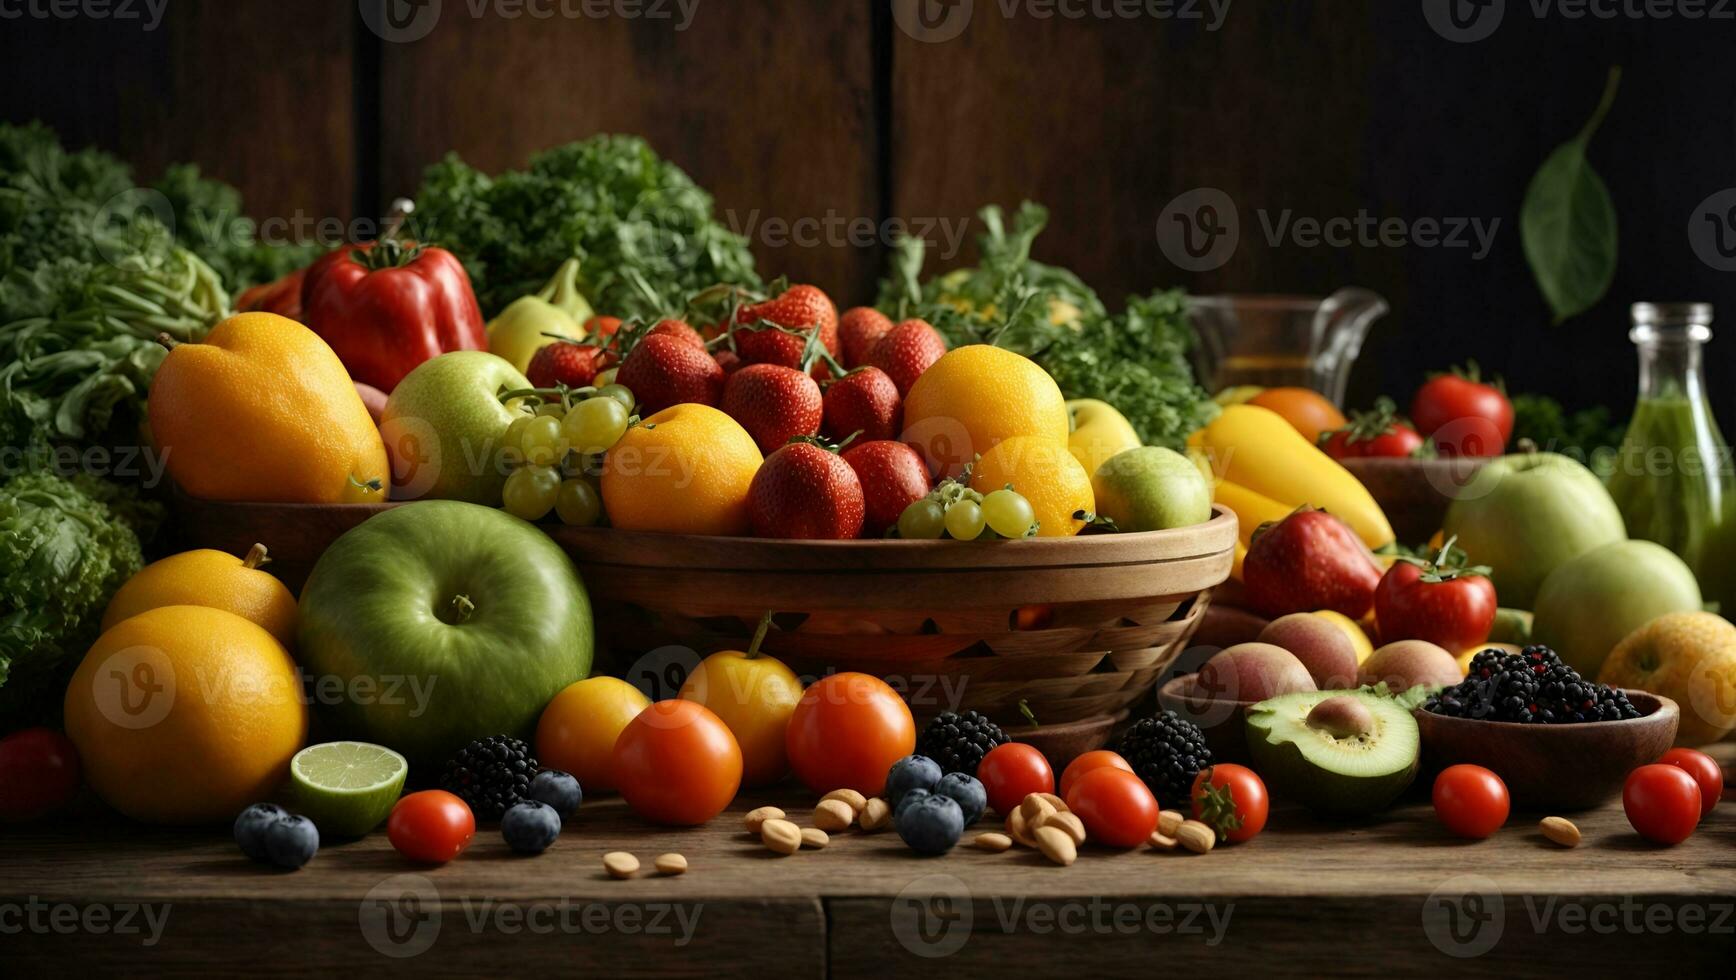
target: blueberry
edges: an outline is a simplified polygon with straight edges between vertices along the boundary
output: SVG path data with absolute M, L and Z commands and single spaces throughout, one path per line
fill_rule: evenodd
M 987 806 L 986 790 L 981 782 L 973 776 L 963 772 L 952 772 L 943 777 L 934 790 L 936 794 L 950 798 L 958 804 L 962 812 L 965 827 L 977 822 Z
M 900 810 L 896 818 L 896 828 L 900 836 L 909 847 L 921 854 L 934 855 L 945 853 L 957 844 L 963 832 L 965 823 L 962 810 L 952 798 L 936 794 L 926 794 Z
M 899 803 L 907 792 L 913 789 L 933 790 L 942 777 L 942 770 L 938 763 L 926 756 L 910 755 L 895 762 L 889 770 L 883 796 L 896 810 Z
M 313 822 L 306 817 L 290 814 L 286 814 L 265 826 L 263 836 L 266 858 L 272 864 L 289 870 L 299 869 L 314 857 L 319 848 L 319 834 Z
M 561 818 L 554 808 L 542 802 L 527 800 L 514 805 L 505 812 L 501 820 L 501 832 L 505 841 L 514 851 L 531 854 L 539 854 L 546 850 L 558 837 L 562 826 Z
M 557 770 L 542 770 L 531 780 L 527 794 L 527 799 L 546 804 L 554 809 L 563 820 L 577 811 L 583 801 L 583 795 L 579 782 L 571 774 Z
M 264 838 L 265 827 L 291 814 L 283 808 L 271 803 L 256 803 L 245 808 L 236 819 L 233 828 L 234 839 L 241 850 L 248 858 L 257 861 L 267 860 Z
M 933 795 L 928 789 L 916 788 L 907 791 L 894 810 L 894 817 L 902 813 L 917 801 Z

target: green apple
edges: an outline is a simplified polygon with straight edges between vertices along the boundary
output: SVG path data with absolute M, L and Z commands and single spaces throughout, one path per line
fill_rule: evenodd
M 1488 462 L 1456 496 L 1447 513 L 1442 530 L 1478 564 L 1490 566 L 1499 601 L 1506 608 L 1531 609 L 1543 580 L 1558 566 L 1597 547 L 1627 538 L 1624 521 L 1601 481 L 1582 464 L 1555 453 L 1533 452 L 1509 455 Z
M 515 414 L 497 398 L 502 391 L 529 388 L 531 383 L 505 359 L 482 351 L 453 351 L 435 357 L 414 368 L 390 393 L 380 419 L 380 430 L 392 463 L 394 499 L 444 499 L 498 506 L 508 470 L 502 451 L 502 436 Z
M 1531 642 L 1549 646 L 1585 678 L 1595 679 L 1604 660 L 1621 640 L 1638 628 L 1666 613 L 1701 610 L 1702 595 L 1693 573 L 1681 559 L 1664 547 L 1651 541 L 1633 540 L 1611 543 L 1568 561 L 1549 574 L 1537 596 Z
M 1114 520 L 1123 531 L 1160 530 L 1205 522 L 1211 517 L 1212 487 L 1188 457 L 1167 448 L 1143 446 L 1121 451 L 1104 462 L 1092 480 L 1097 512 Z
M 427 501 L 400 505 L 375 516 L 338 538 L 317 561 L 300 596 L 297 647 L 302 665 L 310 675 L 315 717 L 331 727 L 333 736 L 384 744 L 408 757 L 415 766 L 436 766 L 468 741 L 492 734 L 529 734 L 546 703 L 565 686 L 589 675 L 595 646 L 592 613 L 586 592 L 563 549 L 532 525 L 493 508 L 452 501 Z

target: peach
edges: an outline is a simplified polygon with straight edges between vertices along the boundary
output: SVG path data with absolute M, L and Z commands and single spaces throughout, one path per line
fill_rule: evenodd
M 1417 685 L 1439 686 L 1457 684 L 1464 676 L 1454 655 L 1437 645 L 1423 640 L 1401 640 L 1379 647 L 1361 666 L 1358 678 L 1360 684 L 1370 685 L 1385 681 L 1393 691 L 1406 690 Z
M 1316 685 L 1308 670 L 1297 657 L 1285 649 L 1268 643 L 1240 643 L 1217 653 L 1202 665 L 1196 679 L 1196 691 L 1201 696 L 1215 700 L 1260 701 L 1282 694 L 1317 690 Z
M 1319 690 L 1344 689 L 1355 686 L 1358 669 L 1356 649 L 1347 633 L 1323 617 L 1310 613 L 1295 613 L 1275 619 L 1260 632 L 1258 643 L 1274 645 L 1290 652 L 1305 667 Z

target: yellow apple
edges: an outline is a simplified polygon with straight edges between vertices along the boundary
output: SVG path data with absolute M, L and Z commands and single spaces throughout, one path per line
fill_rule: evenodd
M 1141 446 L 1142 442 L 1134 428 L 1122 414 L 1110 404 L 1096 399 L 1076 399 L 1065 402 L 1073 428 L 1068 443 L 1069 450 L 1084 468 L 1088 476 L 1094 476 L 1102 463 L 1124 450 Z

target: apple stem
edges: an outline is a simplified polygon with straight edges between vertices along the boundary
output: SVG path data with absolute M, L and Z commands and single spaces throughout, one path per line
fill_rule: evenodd
M 466 622 L 474 611 L 476 605 L 464 594 L 456 594 L 451 602 L 455 617 L 454 625 Z
M 746 659 L 752 660 L 759 658 L 761 645 L 769 631 L 774 613 L 772 610 L 767 610 L 760 618 L 746 653 Z
M 243 567 L 249 569 L 257 569 L 270 561 L 267 551 L 267 547 L 262 543 L 254 543 L 243 560 Z

